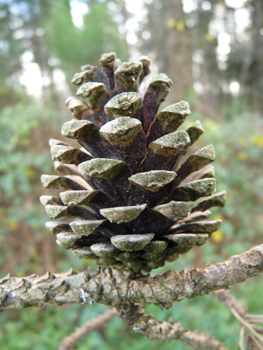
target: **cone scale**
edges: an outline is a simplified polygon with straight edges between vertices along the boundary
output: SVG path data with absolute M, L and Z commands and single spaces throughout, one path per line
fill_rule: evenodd
M 45 188 L 62 190 L 59 195 L 42 196 L 40 200 L 52 221 L 47 222 L 46 226 L 52 234 L 57 235 L 57 244 L 64 249 L 71 249 L 76 257 L 84 259 L 91 259 L 99 266 L 113 266 L 137 273 L 147 273 L 154 269 L 164 265 L 166 261 L 174 261 L 193 247 L 203 245 L 220 224 L 220 220 L 209 219 L 211 213 L 208 209 L 215 206 L 223 207 L 226 200 L 226 192 L 215 193 L 215 181 L 213 168 L 211 164 L 215 159 L 213 146 L 209 145 L 194 153 L 190 149 L 204 131 L 200 122 L 196 121 L 189 129 L 183 131 L 183 123 L 191 112 L 187 101 L 180 101 L 161 110 L 161 103 L 166 99 L 173 82 L 163 73 L 152 79 L 143 96 L 139 94 L 139 87 L 144 77 L 150 73 L 150 59 L 144 55 L 136 61 L 120 63 L 115 53 L 102 54 L 100 61 L 101 69 L 88 65 L 81 66 L 81 73 L 76 73 L 71 82 L 77 86 L 76 97 L 67 98 L 66 104 L 74 119 L 62 125 L 62 135 L 77 141 L 79 146 L 73 146 L 58 140 L 50 140 L 51 153 L 57 175 L 42 175 L 41 180 Z

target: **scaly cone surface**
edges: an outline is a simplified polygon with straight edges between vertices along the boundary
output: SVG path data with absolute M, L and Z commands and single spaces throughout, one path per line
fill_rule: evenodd
M 78 88 L 76 93 L 77 97 L 69 97 L 65 103 L 75 118 L 62 126 L 62 135 L 78 141 L 80 147 L 73 147 L 62 141 L 50 140 L 52 160 L 59 175 L 42 175 L 41 180 L 45 188 L 62 190 L 58 196 L 42 196 L 40 199 L 52 221 L 46 222 L 46 227 L 57 236 L 57 244 L 62 248 L 71 249 L 78 258 L 91 259 L 98 265 L 113 265 L 136 272 L 145 273 L 164 265 L 166 261 L 173 261 L 196 245 L 200 246 L 204 244 L 212 233 L 219 228 L 220 220 L 211 220 L 209 209 L 214 206 L 224 206 L 226 199 L 226 192 L 214 193 L 216 184 L 212 163 L 215 159 L 213 145 L 208 145 L 187 157 L 188 150 L 204 131 L 199 120 L 186 130 L 178 129 L 191 112 L 187 101 L 182 101 L 160 110 L 160 106 L 167 96 L 173 82 L 163 73 L 153 79 L 142 97 L 138 91 L 143 78 L 150 72 L 150 59 L 144 56 L 135 61 L 121 63 L 114 53 L 102 54 L 100 61 L 101 69 L 88 65 L 81 66 L 81 73 L 76 73 L 72 81 Z

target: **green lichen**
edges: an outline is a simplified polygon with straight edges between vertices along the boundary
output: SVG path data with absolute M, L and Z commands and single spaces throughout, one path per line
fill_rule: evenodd
M 92 133 L 93 131 L 98 129 L 96 125 L 89 121 L 85 120 L 76 120 L 74 119 L 70 121 L 63 124 L 61 132 L 63 136 L 67 136 L 66 137 L 88 142 L 92 140 Z
M 79 235 L 83 235 L 87 236 L 89 235 L 97 229 L 105 220 L 80 220 L 78 221 L 74 221 L 70 223 L 70 226 L 75 233 Z
M 73 233 L 61 233 L 57 234 L 57 241 L 58 241 L 67 249 L 72 248 L 77 241 L 79 240 L 79 236 Z
M 118 224 L 125 223 L 129 222 L 137 218 L 145 209 L 147 205 L 148 204 L 141 204 L 143 205 L 134 206 L 118 207 L 102 209 L 100 211 L 101 214 L 111 222 L 118 223 Z
M 52 219 L 57 219 L 62 217 L 66 217 L 68 215 L 67 208 L 66 206 L 50 205 L 46 205 L 45 208 L 47 215 Z
M 181 130 L 180 130 L 161 137 L 154 141 L 149 145 L 149 147 L 155 154 L 159 154 L 168 157 L 174 156 L 176 154 L 187 147 L 190 143 L 190 139 L 188 135 L 185 131 Z
M 100 131 L 100 135 L 114 145 L 126 148 L 132 144 L 139 133 L 143 135 L 143 131 L 142 126 L 140 121 L 136 119 L 127 117 L 120 117 L 107 123 L 101 127 Z
M 162 73 L 154 78 L 154 79 L 149 85 L 147 89 L 146 93 L 152 93 L 160 95 L 163 99 L 168 95 L 170 88 L 171 87 L 173 83 L 171 79 L 165 74 Z
M 172 220 L 176 220 L 187 217 L 193 207 L 193 204 L 189 202 L 181 202 L 171 201 L 169 203 L 157 206 L 151 209 L 151 210 L 161 214 L 168 218 Z
M 68 108 L 73 116 L 74 118 L 79 119 L 81 118 L 81 115 L 83 111 L 87 111 L 89 108 L 84 102 L 79 99 L 77 99 L 73 97 L 69 97 L 66 101 L 65 103 Z
M 120 171 L 125 167 L 127 167 L 125 163 L 125 162 L 114 159 L 102 158 L 96 158 L 85 162 L 81 163 L 78 167 L 81 173 L 82 173 L 91 177 L 96 177 L 104 179 L 111 180 L 117 177 Z
M 90 246 L 91 251 L 98 257 L 103 258 L 112 258 L 116 256 L 120 251 L 114 246 L 111 244 L 98 243 Z
M 202 211 L 206 210 L 212 207 L 222 207 L 225 205 L 227 197 L 227 195 L 226 191 L 222 191 L 222 192 L 217 193 L 206 199 L 201 200 L 193 209 L 192 212 L 199 211 L 199 210 Z
M 102 83 L 88 82 L 80 86 L 76 93 L 77 96 L 81 96 L 90 108 L 94 110 L 100 107 L 101 100 L 106 97 L 104 96 L 108 95 L 108 92 L 106 86 Z
M 139 77 L 142 72 L 143 66 L 141 62 L 139 61 L 132 61 L 130 62 L 123 62 L 120 66 L 115 72 L 114 74 L 115 80 L 118 84 L 122 86 L 128 91 L 133 91 L 136 84 L 137 84 Z
M 65 205 L 73 205 L 88 204 L 99 192 L 100 191 L 92 190 L 82 190 L 78 191 L 70 191 L 60 192 L 60 194 L 59 194 L 62 201 Z
M 178 227 L 176 227 L 176 230 L 178 230 L 182 232 L 201 233 L 205 233 L 210 234 L 218 230 L 219 227 L 222 221 L 220 220 L 205 220 L 207 221 L 202 221 L 186 223 L 187 224 L 178 225 Z
M 89 247 L 83 247 L 81 248 L 80 248 L 73 250 L 73 253 L 76 257 L 86 259 L 95 259 L 98 257 L 93 253 L 92 253 Z
M 168 133 L 175 131 L 182 124 L 186 118 L 191 112 L 189 106 L 189 104 L 185 101 L 181 101 L 177 103 L 169 106 L 160 112 L 158 114 L 156 117 L 160 122 L 163 130 Z
M 108 101 L 104 108 L 106 113 L 110 118 L 114 119 L 120 116 L 126 116 L 131 117 L 135 114 L 138 109 L 142 107 L 142 98 L 138 93 L 134 92 L 123 92 L 125 93 L 118 94 Z
M 198 139 L 204 131 L 204 130 L 200 121 L 198 119 L 193 125 L 186 130 L 191 140 L 191 144 L 192 144 L 198 140 Z
M 153 171 L 138 173 L 128 178 L 130 182 L 136 185 L 138 185 L 150 191 L 155 192 L 159 191 L 161 188 L 173 181 L 176 176 L 176 173 L 172 171 L 158 170 L 151 170 Z
M 116 59 L 116 53 L 114 52 L 109 52 L 111 53 L 106 53 L 102 54 L 102 55 L 99 61 L 102 67 L 106 67 L 112 69 L 114 68 Z
M 179 188 L 182 189 L 191 190 L 200 194 L 201 197 L 204 197 L 212 195 L 215 191 L 216 185 L 216 180 L 212 178 L 208 178 L 208 179 L 197 180 L 186 184 Z
M 154 234 L 148 234 L 138 235 L 134 234 L 136 235 L 120 235 L 111 237 L 111 241 L 114 246 L 119 249 L 123 251 L 130 251 L 130 252 L 142 250 L 154 237 Z
M 140 251 L 136 252 L 121 252 L 116 258 L 116 259 L 121 261 L 125 263 L 133 261 L 137 258 L 140 257 L 142 252 Z
M 96 78 L 97 78 L 92 66 L 88 66 L 86 67 L 90 69 L 87 69 L 79 73 L 76 73 L 71 81 L 71 83 L 78 86 L 84 83 L 91 82 L 96 82 Z
M 47 222 L 45 223 L 45 227 L 54 235 L 64 231 L 64 232 L 68 230 L 69 228 L 69 227 L 68 223 L 59 222 L 55 222 L 51 221 L 52 222 Z

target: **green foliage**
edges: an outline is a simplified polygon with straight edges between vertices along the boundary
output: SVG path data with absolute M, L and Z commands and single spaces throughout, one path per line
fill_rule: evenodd
M 61 121 L 59 113 L 53 110 L 45 108 L 37 104 L 31 104 L 21 103 L 13 107 L 9 106 L 2 109 L 0 121 L 0 146 L 1 150 L 0 159 L 0 177 L 1 175 L 0 188 L 1 195 L 0 202 L 0 223 L 1 227 L 0 238 L 1 245 L 0 250 L 0 264 L 12 260 L 16 260 L 13 256 L 22 256 L 22 264 L 24 257 L 23 244 L 28 252 L 24 256 L 30 257 L 30 247 L 32 247 L 32 264 L 35 259 L 33 258 L 35 249 L 32 244 L 36 243 L 36 238 L 43 240 L 44 222 L 43 209 L 38 200 L 39 195 L 43 191 L 39 179 L 42 172 L 49 172 L 53 169 L 48 148 L 48 138 L 56 133 L 50 128 L 53 127 L 58 131 Z M 27 245 L 22 239 L 29 239 Z M 16 266 L 21 270 L 21 263 Z M 23 243 L 18 243 L 21 238 Z M 31 232 L 35 231 L 34 236 Z M 34 237 L 31 239 L 30 234 Z
M 14 29 L 10 23 L 13 18 L 7 1 L 1 1 L 0 4 L 0 44 L 1 42 L 0 49 L 0 81 L 4 81 L 8 77 L 15 72 L 21 69 L 21 64 L 17 58 L 17 57 L 23 53 L 24 49 L 22 45 L 21 46 L 21 41 L 15 40 L 13 35 Z M 3 88 L 1 85 L 0 92 L 0 96 Z M 1 97 L 0 100 L 1 103 Z
M 47 149 L 43 150 L 41 146 L 44 140 L 39 138 L 39 134 L 45 131 L 44 125 L 51 125 L 52 119 L 54 119 L 54 114 L 52 117 L 52 111 L 43 111 L 42 107 L 34 105 L 25 105 L 19 104 L 14 108 L 10 106 L 3 109 L 0 122 L 1 137 L 0 140 L 0 146 L 3 151 L 1 155 L 1 161 L 0 170 L 2 174 L 1 190 L 4 191 L 4 201 L 12 200 L 15 203 L 21 204 L 21 195 L 28 195 L 32 189 L 30 185 L 30 181 L 34 176 L 35 171 L 44 167 L 44 171 L 52 170 L 48 161 L 49 157 Z M 31 149 L 33 143 L 35 147 Z
M 263 235 L 262 222 L 262 213 L 263 197 L 261 189 L 262 187 L 262 171 L 263 161 L 262 157 L 263 147 L 263 120 L 258 116 L 251 113 L 244 113 L 234 117 L 228 122 L 217 123 L 211 120 L 204 121 L 204 126 L 209 131 L 206 135 L 206 141 L 209 142 L 213 141 L 218 159 L 215 164 L 216 176 L 218 183 L 218 191 L 226 189 L 228 193 L 227 205 L 221 210 L 216 210 L 216 215 L 221 215 L 223 219 L 221 230 L 225 235 L 222 244 L 224 255 L 228 256 L 236 253 L 240 253 L 254 244 L 259 244 L 262 240 Z
M 47 16 L 43 17 L 42 22 L 45 32 L 45 38 L 47 45 L 55 57 L 59 58 L 62 68 L 67 74 L 68 82 L 72 79 L 74 73 L 80 70 L 80 66 L 87 63 L 96 65 L 98 60 L 102 52 L 107 52 L 114 51 L 124 59 L 127 55 L 124 41 L 120 37 L 118 27 L 116 22 L 114 22 L 113 17 L 108 8 L 107 2 L 99 3 L 95 1 L 91 1 L 88 12 L 83 19 L 83 25 L 81 28 L 75 27 L 71 19 L 70 6 L 68 1 L 51 1 L 47 1 L 48 7 L 46 10 Z M 63 33 L 63 35 L 55 35 L 56 32 Z

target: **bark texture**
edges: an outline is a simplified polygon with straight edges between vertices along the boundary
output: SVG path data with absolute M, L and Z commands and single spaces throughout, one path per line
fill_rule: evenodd
M 157 322 L 153 320 L 154 316 L 145 314 L 143 309 L 140 306 L 128 303 L 125 303 L 118 307 L 120 313 L 120 317 L 124 319 L 130 327 L 131 325 L 135 331 L 142 333 L 145 337 L 149 338 L 153 343 L 159 340 L 169 342 L 173 340 L 179 340 L 185 345 L 191 346 L 195 349 L 204 350 L 227 350 L 227 348 L 221 343 L 216 340 L 212 337 L 195 331 L 193 332 L 189 330 L 182 327 L 180 323 L 181 322 L 175 323 L 171 321 L 165 322 L 158 320 Z
M 145 275 L 137 275 L 128 271 L 106 267 L 102 267 L 95 271 L 85 271 L 78 274 L 71 270 L 65 273 L 59 274 L 46 273 L 42 276 L 33 275 L 28 277 L 20 278 L 7 276 L 0 281 L 0 310 L 11 308 L 19 309 L 27 307 L 49 305 L 57 306 L 67 303 L 78 303 L 89 304 L 100 303 L 117 307 L 125 302 L 134 303 L 152 303 L 169 308 L 174 301 L 179 301 L 203 295 L 216 290 L 225 289 L 236 283 L 244 282 L 248 278 L 258 275 L 263 272 L 263 244 L 252 248 L 243 254 L 233 256 L 224 262 L 213 264 L 208 264 L 201 268 L 195 268 L 190 270 L 170 271 L 162 275 L 153 276 Z

